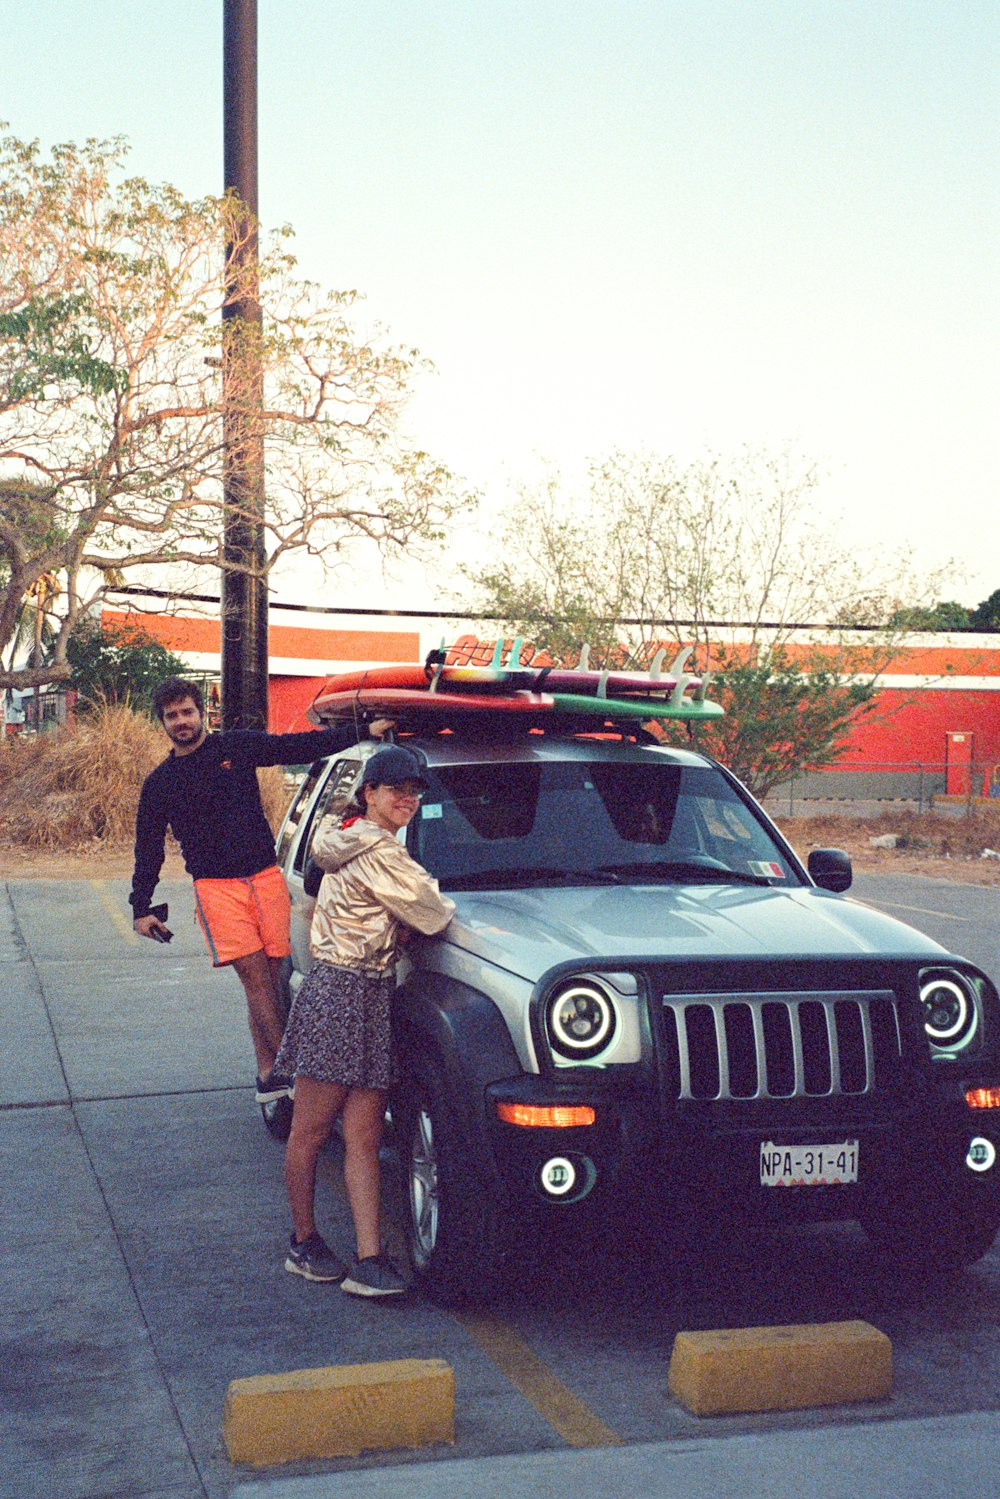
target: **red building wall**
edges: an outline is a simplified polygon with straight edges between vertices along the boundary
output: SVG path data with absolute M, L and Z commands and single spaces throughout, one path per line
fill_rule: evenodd
M 959 731 L 973 734 L 973 760 L 1000 761 L 1000 693 L 993 691 L 974 691 L 886 688 L 879 694 L 876 712 L 858 719 L 849 737 L 849 747 L 838 764 L 847 769 L 852 762 L 877 763 L 945 764 L 947 735 Z

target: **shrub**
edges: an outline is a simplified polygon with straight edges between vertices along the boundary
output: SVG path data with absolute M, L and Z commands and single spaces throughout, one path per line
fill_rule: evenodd
M 51 734 L 0 741 L 0 839 L 28 849 L 68 850 L 97 842 L 110 849 L 127 847 L 133 841 L 136 810 L 143 779 L 164 757 L 167 747 L 161 728 L 148 717 L 121 705 L 106 705 L 80 721 L 76 727 Z M 275 830 L 290 799 L 283 768 L 271 767 L 258 773 L 264 810 Z

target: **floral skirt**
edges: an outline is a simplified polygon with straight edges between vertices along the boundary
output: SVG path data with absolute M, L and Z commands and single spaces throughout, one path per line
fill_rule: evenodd
M 395 1053 L 391 1024 L 391 1005 L 396 986 L 394 973 L 380 977 L 318 961 L 304 979 L 294 999 L 285 1033 L 275 1063 L 275 1070 L 286 1076 L 307 1076 L 322 1082 L 367 1089 L 388 1089 L 395 1079 Z

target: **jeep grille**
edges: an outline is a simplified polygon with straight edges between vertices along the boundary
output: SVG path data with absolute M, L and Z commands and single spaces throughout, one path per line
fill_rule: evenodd
M 895 1000 L 891 992 L 816 992 L 792 995 L 779 992 L 749 995 L 731 994 L 668 995 L 663 999 L 669 1038 L 676 1046 L 678 1098 L 696 1100 L 745 1100 L 867 1094 L 889 1085 L 898 1075 L 901 1047 Z

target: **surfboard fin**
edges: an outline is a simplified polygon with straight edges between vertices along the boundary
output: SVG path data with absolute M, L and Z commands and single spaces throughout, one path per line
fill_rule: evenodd
M 661 647 L 656 651 L 649 668 L 649 677 L 651 682 L 660 681 L 663 662 L 666 656 L 666 647 Z
M 702 677 L 699 685 L 692 694 L 693 701 L 705 702 L 707 690 L 712 678 L 712 672 L 708 669 Z
M 670 699 L 671 706 L 676 708 L 681 706 L 686 689 L 695 678 L 682 671 L 678 678 Z M 685 659 L 689 652 L 684 652 Z M 671 668 L 672 673 L 675 668 Z
M 589 669 L 589 665 L 590 647 L 589 643 L 583 643 L 580 648 L 579 660 L 577 669 L 581 671 L 585 671 Z
M 673 677 L 680 677 L 683 672 L 687 662 L 693 651 L 693 646 L 685 646 L 678 654 L 670 666 L 668 674 Z
M 499 637 L 495 643 L 493 654 L 489 664 L 493 668 L 499 668 L 502 664 L 503 647 L 504 643 Z

